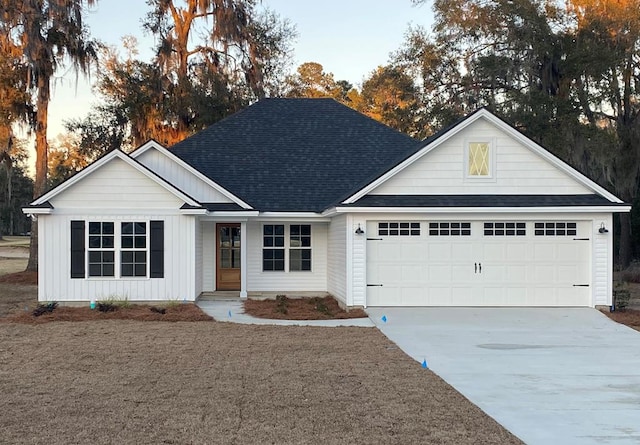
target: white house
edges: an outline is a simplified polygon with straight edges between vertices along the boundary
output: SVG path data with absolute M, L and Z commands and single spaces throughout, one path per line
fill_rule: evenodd
M 273 293 L 331 293 L 346 306 L 604 306 L 612 305 L 612 214 L 629 211 L 631 207 L 483 108 L 426 141 L 418 142 L 329 99 L 265 99 L 168 149 L 151 140 L 130 154 L 114 150 L 35 201 L 23 211 L 39 219 L 39 300 L 84 301 L 114 297 L 135 301 L 196 300 L 202 293 L 236 290 L 239 297 Z

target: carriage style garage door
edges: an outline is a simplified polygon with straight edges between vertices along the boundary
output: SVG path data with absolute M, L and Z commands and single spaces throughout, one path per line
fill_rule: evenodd
M 367 306 L 591 306 L 591 222 L 562 220 L 526 221 L 476 221 L 460 220 L 438 221 L 370 221 L 367 226 Z

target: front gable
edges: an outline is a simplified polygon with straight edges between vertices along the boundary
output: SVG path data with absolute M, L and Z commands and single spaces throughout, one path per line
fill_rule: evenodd
M 343 204 L 353 204 L 366 196 L 393 195 L 457 195 L 461 196 L 474 195 L 490 196 L 497 195 L 598 195 L 613 203 L 622 203 L 620 200 L 486 110 L 482 109 L 448 130 L 427 142 L 423 148 L 345 200 Z M 480 162 L 475 156 L 474 148 L 481 144 L 486 152 Z
M 54 209 L 74 208 L 91 209 L 156 209 L 163 208 L 178 209 L 183 205 L 184 201 L 154 181 L 119 158 L 114 158 L 91 174 L 81 179 L 61 193 L 49 200 Z
M 32 202 L 23 212 L 30 214 L 51 214 L 54 210 L 65 209 L 180 209 L 182 205 L 201 208 L 201 204 L 120 150 L 115 150 L 105 155 L 84 169 Z

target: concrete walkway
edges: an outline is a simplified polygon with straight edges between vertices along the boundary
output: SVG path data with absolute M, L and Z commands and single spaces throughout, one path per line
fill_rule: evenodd
M 331 327 L 344 326 L 367 327 L 375 327 L 374 323 L 368 318 L 325 320 L 288 320 L 266 319 L 253 317 L 244 313 L 242 302 L 237 299 L 232 299 L 228 300 L 221 300 L 199 301 L 196 304 L 207 314 L 211 316 L 216 320 L 222 322 L 230 322 L 244 324 L 275 325 L 288 326 L 308 326 Z
M 428 367 L 501 424 L 528 444 L 536 445 L 563 444 L 640 444 L 640 333 L 610 320 L 592 308 L 368 308 L 367 312 L 381 331 L 409 355 L 419 362 L 427 361 Z

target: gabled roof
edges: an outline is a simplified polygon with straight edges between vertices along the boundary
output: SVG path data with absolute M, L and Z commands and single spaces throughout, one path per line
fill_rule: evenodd
M 85 168 L 54 188 L 32 202 L 26 209 L 35 209 L 44 205 L 48 204 L 48 208 L 52 208 L 49 200 L 61 193 L 115 158 L 120 159 L 183 201 L 187 204 L 200 207 L 200 203 L 159 176 L 140 163 L 133 159 L 125 153 L 119 149 L 109 152 Z
M 489 111 L 485 108 L 481 108 L 470 114 L 456 123 L 427 139 L 417 146 L 415 151 L 395 165 L 388 166 L 386 170 L 381 171 L 377 177 L 372 177 L 370 181 L 347 197 L 341 200 L 342 204 L 353 204 L 390 178 L 406 168 L 473 123 L 480 119 L 485 119 L 515 139 L 525 147 L 544 159 L 564 173 L 589 189 L 613 203 L 624 203 L 620 199 L 555 156 L 541 146 Z
M 319 212 L 336 203 L 339 198 L 351 193 L 366 180 L 395 165 L 415 152 L 419 143 L 410 137 L 373 120 L 331 99 L 265 99 L 225 119 L 173 146 L 169 150 L 188 164 L 256 209 L 262 211 L 278 211 Z

